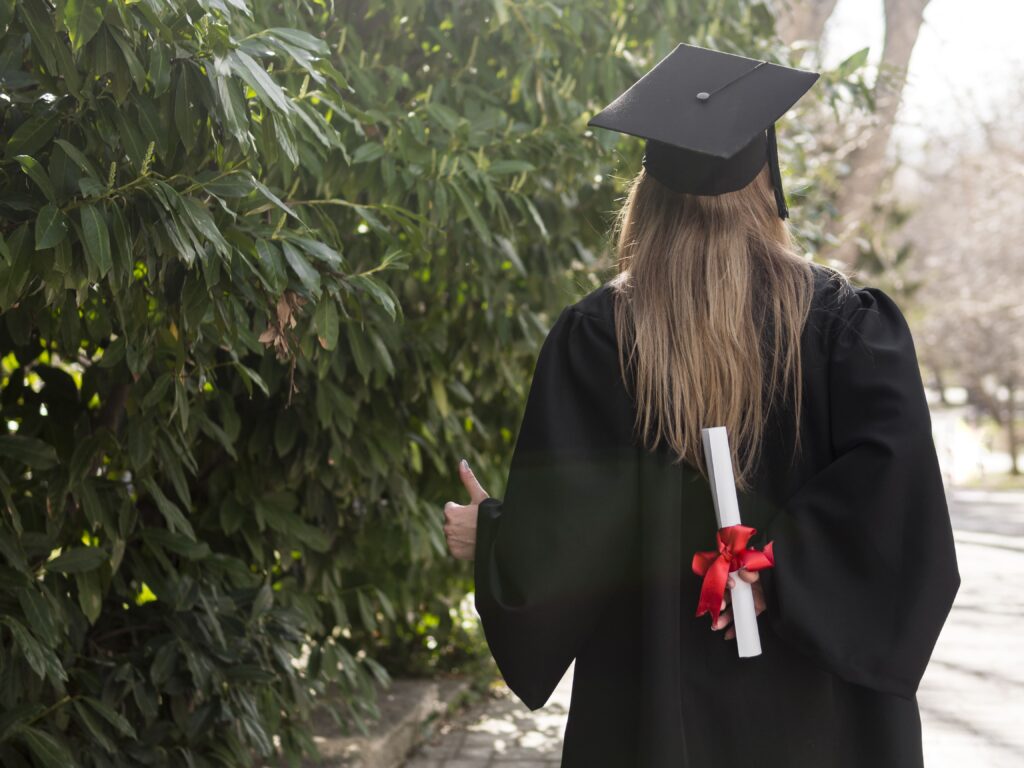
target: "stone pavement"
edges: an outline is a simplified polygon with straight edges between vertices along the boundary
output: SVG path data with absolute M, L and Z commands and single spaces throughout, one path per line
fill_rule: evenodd
M 533 713 L 503 685 L 494 694 L 494 698 L 479 705 L 455 721 L 442 728 L 433 740 L 412 754 L 404 768 L 552 768 L 559 765 L 571 692 L 574 665 L 572 663 L 546 705 Z
M 926 768 L 961 768 L 968 765 L 983 768 L 1019 768 L 1024 765 L 1024 641 L 1024 492 L 991 492 L 953 488 L 950 503 L 962 583 L 948 621 L 941 634 L 918 694 L 924 732 Z
M 950 501 L 962 584 L 918 692 L 924 736 L 926 768 L 1021 768 L 1024 764 L 1024 624 L 1024 492 L 988 492 L 952 488 Z M 497 698 L 480 706 L 440 731 L 434 740 L 411 755 L 404 768 L 550 768 L 559 764 L 572 681 L 572 665 L 547 705 L 533 713 L 505 688 Z

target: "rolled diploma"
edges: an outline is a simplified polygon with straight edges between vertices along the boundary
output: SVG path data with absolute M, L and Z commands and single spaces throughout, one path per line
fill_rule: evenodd
M 726 426 L 702 428 L 702 440 L 716 515 L 719 528 L 741 523 Z M 761 650 L 752 585 L 730 571 L 735 585 L 730 590 L 733 618 L 739 657 L 760 656 Z

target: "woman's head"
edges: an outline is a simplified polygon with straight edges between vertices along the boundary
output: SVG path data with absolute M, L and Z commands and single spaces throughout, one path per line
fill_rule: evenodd
M 779 215 L 767 163 L 746 188 L 716 196 L 697 196 L 673 192 L 642 170 L 632 181 L 616 223 L 619 275 L 612 281 L 616 291 L 616 324 L 623 374 L 631 369 L 639 435 L 651 449 L 664 441 L 678 458 L 705 472 L 699 431 L 703 427 L 726 425 L 734 455 L 737 486 L 745 489 L 756 465 L 764 424 L 772 404 L 789 397 L 799 418 L 801 381 L 799 340 L 814 289 L 810 263 L 793 248 L 788 228 Z

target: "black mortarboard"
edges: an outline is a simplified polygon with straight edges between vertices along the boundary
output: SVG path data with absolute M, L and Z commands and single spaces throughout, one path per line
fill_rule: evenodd
M 716 195 L 746 187 L 768 160 L 780 218 L 788 217 L 779 168 L 774 123 L 818 80 L 818 73 L 680 43 L 674 50 L 587 123 L 590 125 L 647 139 L 643 167 L 662 184 L 676 191 L 699 195 Z

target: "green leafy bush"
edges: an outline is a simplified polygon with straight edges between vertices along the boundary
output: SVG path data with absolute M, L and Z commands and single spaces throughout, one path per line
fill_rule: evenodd
M 441 506 L 458 493 L 453 468 L 466 455 L 494 494 L 513 443 L 533 360 L 554 310 L 595 285 L 606 262 L 604 237 L 619 188 L 613 177 L 638 167 L 640 146 L 587 134 L 585 119 L 680 39 L 771 54 L 771 20 L 762 4 L 744 1 L 438 2 L 255 3 L 178 0 L 0 0 L 0 493 L 0 763 L 6 766 L 244 765 L 295 761 L 313 748 L 307 725 L 312 706 L 328 697 L 348 724 L 375 712 L 372 690 L 390 677 L 374 651 L 399 670 L 439 669 L 424 653 L 465 654 L 454 610 L 470 585 L 471 571 L 445 554 Z M 423 616 L 441 617 L 424 651 Z

